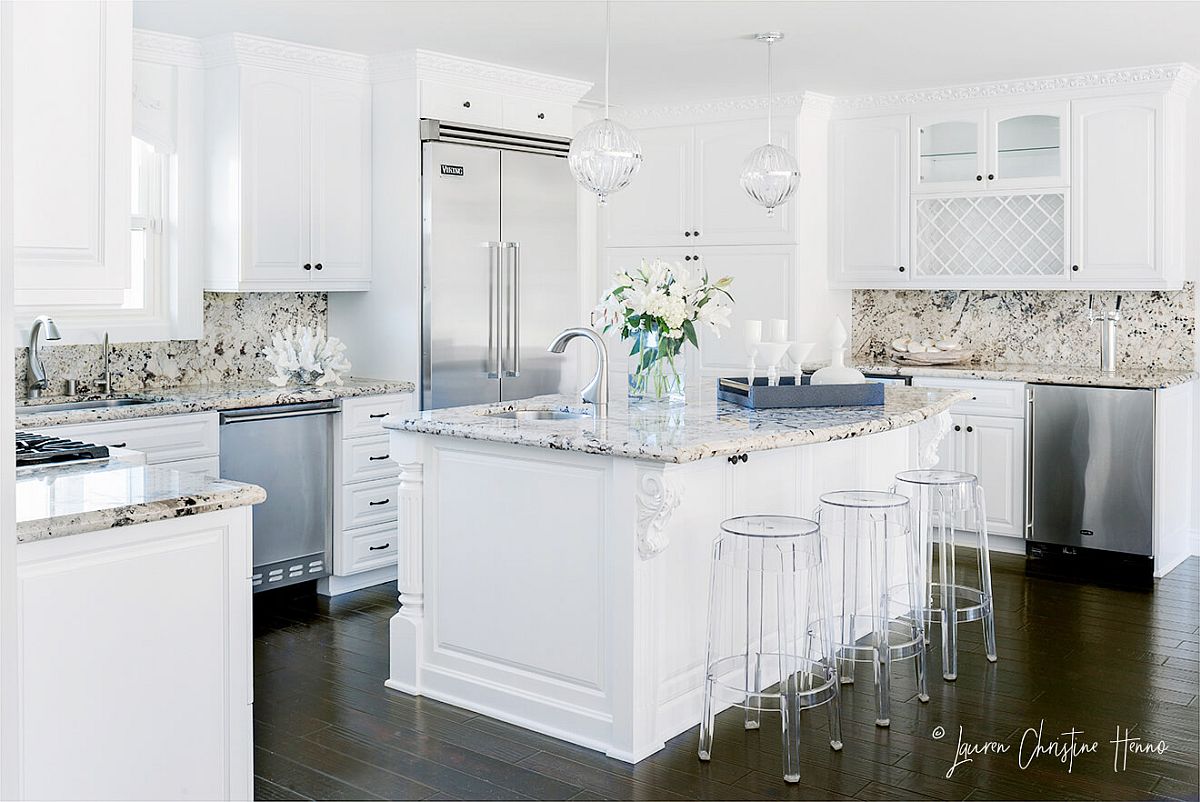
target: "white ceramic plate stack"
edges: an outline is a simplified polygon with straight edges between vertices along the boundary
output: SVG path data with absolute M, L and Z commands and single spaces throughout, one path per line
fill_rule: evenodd
M 962 348 L 958 342 L 949 340 L 934 340 L 930 338 L 914 338 L 906 336 L 893 341 L 890 350 L 892 360 L 896 363 L 921 366 L 947 365 L 968 362 L 972 358 L 973 352 Z

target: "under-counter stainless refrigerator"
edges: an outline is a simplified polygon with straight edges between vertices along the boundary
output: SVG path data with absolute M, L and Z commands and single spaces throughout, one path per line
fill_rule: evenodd
M 580 295 L 576 237 L 576 189 L 566 161 L 570 140 L 422 120 L 422 408 L 429 409 L 525 398 L 540 394 L 568 392 L 577 384 L 577 350 L 560 355 L 547 353 L 547 346 L 562 329 L 579 324 Z

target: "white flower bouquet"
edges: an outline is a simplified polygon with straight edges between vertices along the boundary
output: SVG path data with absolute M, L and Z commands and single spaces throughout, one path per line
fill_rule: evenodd
M 277 373 L 269 379 L 272 384 L 282 387 L 292 384 L 304 386 L 321 386 L 331 382 L 338 385 L 344 384 L 340 374 L 348 372 L 351 366 L 345 355 L 346 346 L 334 337 L 326 337 L 322 328 L 313 329 L 306 326 L 293 329 L 287 328 L 273 335 L 271 345 L 264 350 L 264 356 Z
M 697 326 L 706 326 L 719 338 L 722 328 L 729 327 L 733 299 L 728 290 L 733 278 L 727 276 L 712 282 L 706 271 L 656 259 L 648 263 L 644 259 L 638 269 L 621 271 L 595 310 L 604 332 L 617 331 L 623 339 L 632 341 L 630 354 L 634 359 L 629 372 L 629 397 L 638 401 L 682 401 L 684 396 L 684 372 L 681 351 L 688 342 L 697 347 Z

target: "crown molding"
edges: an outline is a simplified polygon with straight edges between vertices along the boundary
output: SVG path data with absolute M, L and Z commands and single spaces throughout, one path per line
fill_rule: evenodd
M 1146 87 L 1150 86 L 1187 95 L 1200 74 L 1191 64 L 1177 63 L 1134 68 L 1100 71 L 1009 81 L 1003 81 L 837 98 L 834 104 L 836 111 L 859 111 L 961 101 L 982 100 L 1086 89 L 1108 89 L 1122 87 Z
M 370 57 L 370 78 L 375 82 L 418 79 L 446 83 L 473 89 L 576 104 L 591 89 L 592 83 L 430 51 L 418 49 Z
M 716 99 L 678 104 L 650 105 L 620 108 L 613 114 L 614 118 L 634 127 L 648 127 L 659 125 L 680 124 L 765 117 L 767 113 L 767 95 L 756 95 Z M 774 95 L 771 104 L 772 113 L 784 114 L 813 113 L 827 117 L 832 113 L 834 97 L 806 90 L 805 92 Z
M 314 76 L 366 81 L 369 73 L 369 58 L 363 55 L 288 42 L 240 33 L 232 33 L 201 40 L 206 67 L 237 65 L 284 69 Z
M 203 51 L 199 40 L 183 36 L 135 28 L 133 32 L 133 60 L 184 67 L 203 68 L 205 64 Z

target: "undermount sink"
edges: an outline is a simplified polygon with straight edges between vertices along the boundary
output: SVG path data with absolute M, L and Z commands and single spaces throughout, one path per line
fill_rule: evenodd
M 570 420 L 591 418 L 589 414 L 554 410 L 527 410 L 515 410 L 493 413 L 489 413 L 488 417 L 511 419 L 520 421 L 543 420 Z
M 44 412 L 53 412 L 121 407 L 144 404 L 153 403 L 154 399 L 122 397 L 46 404 L 42 405 L 30 405 L 20 408 L 19 413 L 34 414 Z

